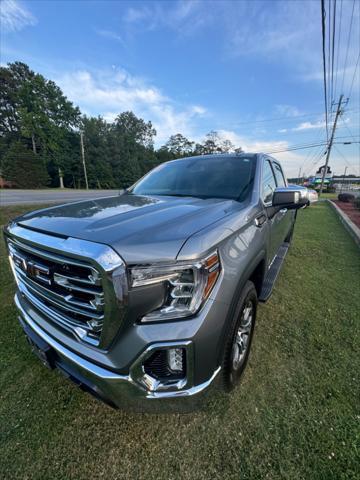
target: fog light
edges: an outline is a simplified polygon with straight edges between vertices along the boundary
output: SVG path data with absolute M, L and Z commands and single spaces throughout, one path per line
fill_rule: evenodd
M 169 368 L 172 372 L 183 372 L 183 365 L 184 349 L 180 348 L 172 348 L 167 350 L 167 360 Z

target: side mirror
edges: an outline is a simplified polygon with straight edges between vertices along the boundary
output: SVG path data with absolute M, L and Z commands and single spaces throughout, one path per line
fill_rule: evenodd
M 303 188 L 296 189 L 295 187 L 280 187 L 275 189 L 273 196 L 272 205 L 273 207 L 277 207 L 291 209 L 298 209 L 308 204 L 308 194 L 307 189 Z

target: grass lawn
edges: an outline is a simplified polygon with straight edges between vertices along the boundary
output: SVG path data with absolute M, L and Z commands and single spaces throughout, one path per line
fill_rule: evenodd
M 1 241 L 0 426 L 0 477 L 11 479 L 167 479 L 321 479 L 326 480 L 359 478 L 359 388 L 360 354 L 359 350 L 360 274 L 359 251 L 327 203 L 321 202 L 299 213 L 293 244 L 273 295 L 268 303 L 260 308 L 249 365 L 241 386 L 229 396 L 215 395 L 205 410 L 185 415 L 162 415 L 134 414 L 110 409 L 77 389 L 58 373 L 47 371 L 32 354 L 21 333 L 12 300 L 14 287 L 3 246 Z M 2 223 L 16 214 L 30 208 L 2 208 Z
M 320 198 L 323 199 L 337 199 L 338 195 L 338 193 L 329 193 L 326 192 L 322 193 Z

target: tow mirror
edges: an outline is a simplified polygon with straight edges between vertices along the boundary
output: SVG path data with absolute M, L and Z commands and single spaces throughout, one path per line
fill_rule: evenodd
M 277 207 L 291 209 L 297 209 L 301 208 L 308 203 L 308 194 L 307 189 L 298 189 L 290 187 L 282 187 L 280 188 L 276 188 L 273 195 L 272 206 Z

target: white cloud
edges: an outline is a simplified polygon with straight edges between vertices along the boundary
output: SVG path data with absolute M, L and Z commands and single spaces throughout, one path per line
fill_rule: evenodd
M 131 110 L 137 115 L 147 120 L 151 120 L 157 131 L 156 144 L 160 145 L 167 140 L 170 135 L 180 132 L 185 135 L 192 136 L 195 128 L 194 121 L 206 114 L 206 109 L 200 105 L 180 105 L 162 93 L 159 89 L 140 78 L 131 75 L 123 69 L 113 69 L 113 71 L 103 72 L 91 72 L 87 70 L 80 70 L 64 74 L 57 78 L 56 81 L 70 100 L 79 105 L 82 111 L 90 115 L 103 115 L 106 120 L 111 121 L 120 113 L 127 110 Z
M 109 39 L 119 41 L 124 47 L 126 44 L 122 36 L 115 32 L 111 30 L 101 29 L 95 29 L 95 31 L 98 35 Z
M 324 121 L 320 121 L 316 122 L 303 122 L 301 123 L 297 126 L 290 130 L 294 131 L 298 131 L 307 130 L 324 128 L 326 126 L 326 122 Z
M 150 14 L 150 10 L 146 8 L 142 7 L 143 8 L 137 8 L 129 7 L 124 16 L 124 20 L 129 23 L 135 23 L 142 20 L 147 18 Z
M 219 130 L 218 132 L 219 136 L 223 139 L 228 139 L 237 147 L 242 147 L 243 150 L 247 152 L 268 152 L 274 150 L 288 148 L 288 141 L 270 141 L 252 140 L 244 136 L 240 135 L 233 131 L 227 130 Z
M 276 114 L 283 116 L 290 117 L 296 117 L 302 115 L 303 112 L 302 112 L 296 107 L 292 105 L 282 104 L 277 104 L 279 105 L 275 105 L 275 110 Z
M 170 2 L 153 1 L 141 6 L 128 8 L 123 18 L 124 26 L 134 32 L 140 33 L 157 29 L 166 28 L 175 31 L 178 36 L 193 34 L 204 28 L 215 32 L 219 43 L 227 57 L 255 56 L 264 58 L 267 62 L 288 64 L 295 75 L 302 80 L 322 80 L 321 59 L 321 42 L 320 9 L 318 1 L 289 1 L 269 0 L 237 1 L 213 1 L 182 0 Z M 358 51 L 359 13 L 358 5 L 356 1 L 354 14 L 348 61 L 345 73 L 345 84 L 348 85 L 353 74 Z M 339 54 L 338 75 L 341 81 L 344 66 L 340 63 L 345 60 L 348 31 L 344 30 L 349 26 L 353 2 L 347 1 L 342 4 L 342 22 L 343 28 L 342 41 L 338 44 Z
M 202 141 L 206 132 L 201 125 L 203 117 L 208 115 L 206 108 L 200 105 L 180 105 L 142 78 L 130 75 L 127 71 L 113 67 L 113 71 L 101 72 L 95 72 L 88 70 L 79 70 L 67 73 L 57 78 L 56 81 L 63 90 L 66 96 L 79 106 L 83 112 L 89 115 L 101 115 L 109 122 L 113 121 L 119 113 L 130 109 L 137 115 L 146 120 L 151 120 L 157 131 L 156 144 L 157 148 L 166 142 L 170 135 L 180 132 L 192 140 Z M 239 134 L 232 130 L 220 129 L 218 133 L 222 139 L 228 139 L 237 147 L 241 146 L 247 152 L 269 152 L 277 150 L 286 150 L 290 145 L 288 141 L 282 140 L 262 140 L 263 135 L 259 135 L 259 139 L 247 137 Z M 295 176 L 304 157 L 300 153 L 292 152 L 287 152 L 274 155 L 283 162 L 287 176 Z
M 37 20 L 30 11 L 29 11 L 16 0 L 3 0 L 0 4 L 0 22 L 5 32 L 13 32 L 18 31 L 22 29 L 27 26 L 32 26 L 36 24 Z
M 149 3 L 145 6 L 128 8 L 123 18 L 124 23 L 130 28 L 139 28 L 139 31 L 149 31 L 165 27 L 176 31 L 180 35 L 185 35 L 194 32 L 199 28 L 208 24 L 216 18 L 211 14 L 212 4 L 210 9 L 202 2 L 198 0 L 179 0 L 171 2 L 171 7 L 168 3 L 162 2 L 153 2 Z
M 337 73 L 337 88 L 339 89 L 342 87 L 349 88 L 353 80 L 355 85 L 359 85 L 360 75 L 360 70 L 358 66 L 356 70 L 356 62 L 355 53 L 357 52 L 352 52 L 348 59 L 348 66 L 345 68 L 338 68 Z M 303 78 L 306 81 L 316 81 L 323 82 L 323 69 L 315 69 L 304 75 Z M 339 56 L 344 59 L 345 56 L 345 52 L 343 52 L 344 57 Z M 345 93 L 343 92 L 337 92 L 340 93 Z

